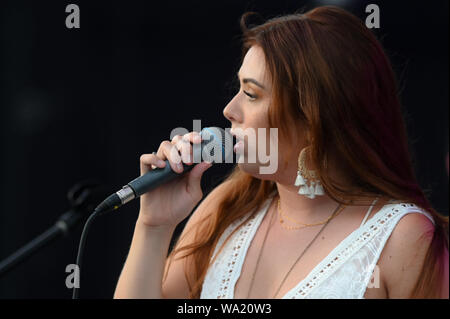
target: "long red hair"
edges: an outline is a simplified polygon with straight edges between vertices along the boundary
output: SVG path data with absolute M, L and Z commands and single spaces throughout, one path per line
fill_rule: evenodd
M 398 200 L 415 204 L 429 212 L 435 220 L 434 233 L 424 234 L 432 237 L 420 277 L 410 298 L 439 298 L 441 291 L 446 249 L 448 251 L 448 218 L 434 210 L 415 177 L 399 96 L 397 81 L 389 60 L 373 33 L 357 17 L 342 9 L 332 6 L 322 6 L 302 14 L 298 13 L 275 17 L 259 25 L 248 27 L 247 21 L 252 12 L 245 13 L 241 18 L 243 57 L 251 46 L 257 45 L 262 48 L 272 80 L 272 103 L 269 109 L 269 125 L 279 129 L 280 146 L 289 144 L 295 134 L 306 137 L 311 147 L 311 160 L 327 195 L 336 201 L 345 205 L 370 205 L 375 197 Z M 185 252 L 177 258 L 188 258 L 187 266 L 196 275 L 194 280 L 187 278 L 190 289 L 190 298 L 199 298 L 203 282 L 215 247 L 224 230 L 234 221 L 251 212 L 249 219 L 277 187 L 273 181 L 257 179 L 236 167 L 227 177 L 221 197 L 214 205 L 214 211 L 192 228 L 195 232 L 194 243 L 180 247 L 176 245 L 169 255 L 169 263 L 179 252 Z M 330 178 L 325 164 L 331 160 L 336 161 L 340 169 L 351 182 L 351 188 L 339 184 Z M 300 152 L 289 147 L 280 147 L 280 151 L 288 153 L 284 158 L 289 158 L 290 152 Z

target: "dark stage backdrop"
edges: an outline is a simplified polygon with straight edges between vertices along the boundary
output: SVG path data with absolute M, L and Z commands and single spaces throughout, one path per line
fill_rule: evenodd
M 4 258 L 52 225 L 68 207 L 67 192 L 72 185 L 84 179 L 95 178 L 114 190 L 139 175 L 139 155 L 154 151 L 176 126 L 192 130 L 193 119 L 200 119 L 203 126 L 230 127 L 222 112 L 233 93 L 231 84 L 240 63 L 239 16 L 246 11 L 253 10 L 268 18 L 280 14 L 291 13 L 304 6 L 308 9 L 324 4 L 336 4 L 365 19 L 365 7 L 372 2 L 380 5 L 381 27 L 374 32 L 380 37 L 401 81 L 403 101 L 409 134 L 413 145 L 415 169 L 422 187 L 430 190 L 429 197 L 436 209 L 448 215 L 448 179 L 446 161 L 448 150 L 448 1 L 222 1 L 1 1 L 0 65 L 1 93 L 0 123 L 1 127 L 0 186 L 0 259 Z M 81 298 L 111 298 L 130 245 L 133 228 L 138 212 L 138 200 L 96 221 L 89 234 L 83 267 Z M 0 298 L 71 298 L 71 291 L 65 287 L 66 265 L 74 263 L 82 228 L 81 224 L 68 236 L 49 245 L 28 260 L 0 278 Z M 220 182 L 231 166 L 213 167 L 205 173 L 202 184 L 205 193 Z M 67 29 L 65 8 L 70 2 L 80 6 L 80 29 Z

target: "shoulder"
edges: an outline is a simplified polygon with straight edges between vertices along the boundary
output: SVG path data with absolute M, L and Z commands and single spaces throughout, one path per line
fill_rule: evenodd
M 402 204 L 398 203 L 393 207 L 401 212 L 400 218 L 391 233 L 387 240 L 380 257 L 380 264 L 383 272 L 382 276 L 390 297 L 393 298 L 407 298 L 412 291 L 420 275 L 425 258 L 426 253 L 431 243 L 434 232 L 434 223 L 425 214 L 429 213 L 413 204 Z
M 394 228 L 389 238 L 390 244 L 394 246 L 401 245 L 410 245 L 415 241 L 422 239 L 427 239 L 431 240 L 434 232 L 434 222 L 430 213 L 414 204 L 399 203 L 392 207 L 400 212 L 400 218 Z

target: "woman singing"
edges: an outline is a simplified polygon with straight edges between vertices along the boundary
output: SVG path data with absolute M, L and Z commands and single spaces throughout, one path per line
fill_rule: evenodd
M 238 73 L 240 88 L 223 111 L 239 141 L 234 150 L 245 157 L 258 146 L 241 133 L 248 129 L 278 128 L 278 168 L 273 174 L 261 174 L 259 161 L 238 163 L 230 175 L 209 193 L 193 212 L 174 248 L 167 258 L 170 241 L 176 226 L 189 215 L 202 198 L 201 176 L 211 165 L 205 162 L 197 164 L 189 173 L 142 196 L 130 251 L 116 287 L 115 298 L 448 298 L 448 219 L 434 210 L 421 189 L 414 174 L 395 76 L 389 61 L 373 33 L 356 16 L 336 7 L 326 5 L 302 14 L 280 16 L 253 27 L 248 26 L 249 13 L 242 15 L 243 47 L 242 63 Z M 200 143 L 200 134 L 193 132 L 161 143 L 157 153 L 141 155 L 141 173 L 166 164 L 162 161 L 168 159 L 173 170 L 181 172 L 176 163 L 182 162 L 192 165 L 191 143 Z

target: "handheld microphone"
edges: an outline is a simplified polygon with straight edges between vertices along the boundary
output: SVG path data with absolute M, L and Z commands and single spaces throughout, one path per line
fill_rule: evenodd
M 202 139 L 201 144 L 193 144 L 193 156 L 194 164 L 190 165 L 183 163 L 183 172 L 179 173 L 173 171 L 167 159 L 166 164 L 163 168 L 156 168 L 137 178 L 130 182 L 121 189 L 108 197 L 96 207 L 97 214 L 102 214 L 108 211 L 117 209 L 124 204 L 161 185 L 172 180 L 177 177 L 182 175 L 192 169 L 198 159 L 206 160 L 212 163 L 224 162 L 229 163 L 233 163 L 233 138 L 231 134 L 218 127 L 209 127 L 204 129 L 200 132 Z

